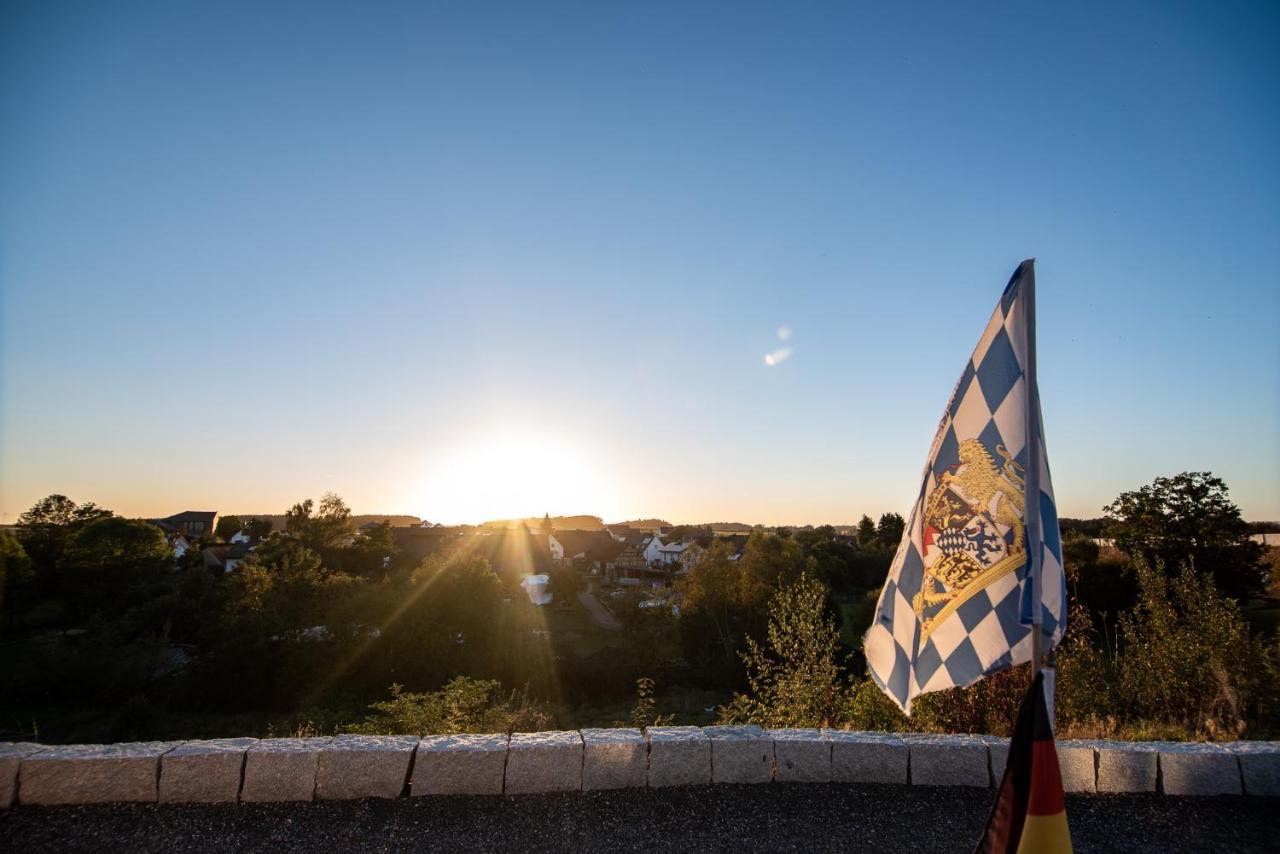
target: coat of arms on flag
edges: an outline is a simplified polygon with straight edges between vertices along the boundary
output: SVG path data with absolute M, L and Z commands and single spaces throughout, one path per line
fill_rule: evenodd
M 933 440 L 916 503 L 893 561 L 864 647 L 871 676 L 907 714 L 913 698 L 922 693 L 971 684 L 985 675 L 1032 659 L 1032 626 L 1040 626 L 1040 646 L 1047 652 L 1061 637 L 1065 622 L 1066 599 L 1057 518 L 1041 428 L 1038 394 L 1034 379 L 1034 263 L 1026 260 L 1012 276 L 952 394 Z

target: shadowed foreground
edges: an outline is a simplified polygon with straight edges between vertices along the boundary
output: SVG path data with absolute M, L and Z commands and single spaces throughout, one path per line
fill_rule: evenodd
M 196 851 L 347 852 L 501 850 L 540 851 L 829 851 L 852 850 L 945 852 L 970 850 L 986 820 L 994 792 L 982 789 L 856 785 L 797 785 L 792 784 L 577 793 L 507 797 L 451 797 L 286 804 L 23 807 L 0 812 L 0 851 Z M 1233 797 L 1187 799 L 1155 795 L 1067 796 L 1067 807 L 1076 851 L 1267 851 L 1280 833 L 1280 813 L 1274 800 Z

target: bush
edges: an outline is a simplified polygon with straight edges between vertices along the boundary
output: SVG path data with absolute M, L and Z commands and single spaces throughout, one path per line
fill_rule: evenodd
M 921 695 L 913 701 L 912 728 L 920 731 L 937 732 L 987 733 L 997 735 L 1009 735 L 1019 707 L 1030 683 L 1030 664 L 1024 664 L 992 674 L 965 688 L 957 688 Z
M 1238 736 L 1245 728 L 1246 708 L 1261 680 L 1265 650 L 1249 634 L 1248 626 L 1234 601 L 1218 594 L 1212 578 L 1187 566 L 1171 580 L 1160 566 L 1134 561 L 1140 590 L 1136 611 L 1120 617 L 1121 654 L 1118 659 L 1116 688 L 1129 716 L 1176 724 L 1211 737 Z
M 375 735 L 402 734 L 426 735 L 431 734 L 486 733 L 545 730 L 551 727 L 552 716 L 542 707 L 531 701 L 526 690 L 503 696 L 501 686 L 497 681 L 457 677 L 449 682 L 439 691 L 424 693 L 405 692 L 400 685 L 391 685 L 391 699 L 371 705 L 374 712 L 357 725 L 347 728 L 348 732 Z
M 754 723 L 770 727 L 810 727 L 827 726 L 835 722 L 843 699 L 837 653 L 839 649 L 838 631 L 826 611 L 827 588 L 805 571 L 795 583 L 778 589 L 770 604 L 766 648 L 748 636 L 747 649 L 740 654 L 748 669 L 749 693 L 736 695 L 719 713 L 722 723 Z
M 871 678 L 866 678 L 850 686 L 845 696 L 845 702 L 840 711 L 840 723 L 843 728 L 856 730 L 893 732 L 909 729 L 907 718 Z

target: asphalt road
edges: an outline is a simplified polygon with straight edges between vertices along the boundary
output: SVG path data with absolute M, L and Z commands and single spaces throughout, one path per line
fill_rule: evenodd
M 463 797 L 268 805 L 20 807 L 0 812 L 0 851 L 11 852 L 267 852 L 517 851 L 522 852 L 600 851 L 723 852 L 756 851 L 970 851 L 985 822 L 994 794 L 991 790 L 834 784 L 727 786 L 503 797 Z M 1280 841 L 1280 801 L 1237 797 L 1185 799 L 1151 795 L 1067 797 L 1068 815 L 1076 851 L 1275 851 Z

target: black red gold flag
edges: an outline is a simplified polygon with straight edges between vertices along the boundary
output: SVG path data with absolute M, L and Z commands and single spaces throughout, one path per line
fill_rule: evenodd
M 1045 700 L 1043 673 L 1037 673 L 1020 708 L 1011 740 L 1007 764 L 987 827 L 975 850 L 984 854 L 1062 854 L 1072 851 L 1059 766 Z

